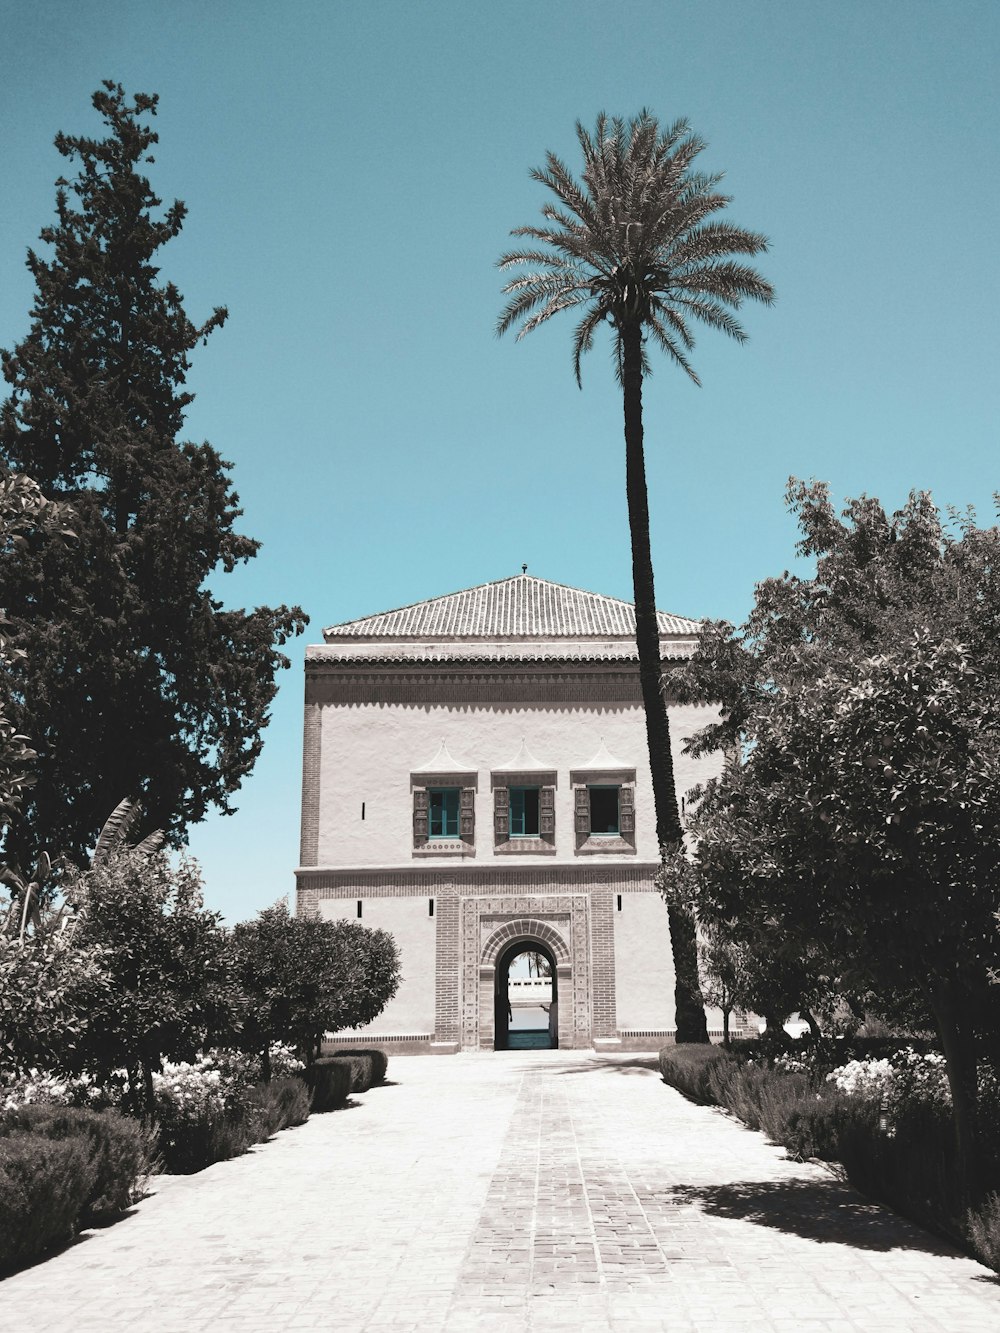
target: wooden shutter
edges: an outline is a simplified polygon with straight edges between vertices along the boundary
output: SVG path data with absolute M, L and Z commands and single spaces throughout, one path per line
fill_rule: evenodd
M 634 835 L 635 829 L 634 800 L 634 788 L 630 786 L 622 786 L 619 791 L 619 828 L 621 834 Z
M 474 809 L 475 789 L 471 787 L 463 787 L 460 791 L 460 818 L 459 829 L 461 838 L 471 840 L 474 836 L 474 820 L 475 816 Z
M 414 834 L 414 840 L 417 844 L 426 842 L 428 837 L 428 793 L 426 789 L 419 788 L 414 790 L 413 796 L 414 800 L 413 816 Z
M 494 823 L 495 839 L 498 843 L 508 841 L 510 834 L 509 787 L 499 786 L 494 789 Z
M 590 831 L 590 815 L 589 792 L 588 788 L 584 786 L 575 788 L 575 827 L 577 835 L 588 835 Z
M 540 788 L 539 801 L 539 831 L 542 836 L 553 835 L 555 814 L 554 805 L 554 788 L 550 786 L 544 786 Z

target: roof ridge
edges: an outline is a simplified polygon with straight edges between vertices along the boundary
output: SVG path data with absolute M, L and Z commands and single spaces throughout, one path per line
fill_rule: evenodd
M 472 597 L 475 610 L 488 611 L 491 593 L 496 589 L 502 613 L 513 614 L 519 607 L 513 594 L 519 584 L 532 585 L 527 599 L 521 601 L 519 620 L 537 623 L 538 613 L 549 613 L 559 621 L 560 600 L 549 593 L 550 589 L 569 594 L 573 600 L 594 599 L 609 608 L 623 608 L 634 615 L 634 603 L 613 595 L 576 587 L 523 572 L 489 581 L 332 624 L 323 629 L 324 636 L 336 633 L 338 638 L 353 626 L 394 617 L 405 617 L 405 613 L 451 601 L 458 603 L 463 597 Z M 657 616 L 698 625 L 697 619 L 657 609 Z M 615 630 L 597 626 L 586 631 L 572 630 L 573 634 L 588 633 L 601 637 L 615 634 Z M 530 629 L 530 624 L 522 623 L 513 630 L 514 635 L 547 632 Z M 448 632 L 462 637 L 461 628 L 437 628 L 436 635 Z M 511 637 L 512 631 L 508 629 L 502 636 Z M 405 629 L 396 633 L 408 633 Z

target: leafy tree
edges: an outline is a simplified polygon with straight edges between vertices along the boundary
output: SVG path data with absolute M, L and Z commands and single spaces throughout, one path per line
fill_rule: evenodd
M 237 1009 L 237 996 L 232 978 L 228 936 L 217 914 L 204 908 L 199 870 L 194 861 L 182 858 L 175 869 L 162 851 L 151 856 L 138 849 L 125 848 L 84 872 L 70 892 L 79 916 L 73 936 L 76 946 L 99 948 L 112 984 L 91 1010 L 89 1033 L 78 1050 L 77 1064 L 105 1079 L 118 1067 L 128 1071 L 133 1100 L 148 1107 L 152 1102 L 152 1075 L 163 1059 L 189 1059 L 205 1047 L 232 1038 Z
M 191 351 L 227 318 L 220 307 L 201 326 L 189 321 L 176 286 L 159 278 L 159 251 L 182 227 L 186 209 L 177 201 L 164 211 L 142 169 L 157 138 L 146 122 L 156 112 L 156 96 L 127 98 L 121 86 L 108 82 L 92 99 L 107 129 L 103 139 L 57 135 L 56 148 L 79 172 L 57 183 L 56 219 L 40 233 L 47 252 L 27 255 L 37 290 L 28 335 L 2 362 L 11 393 L 0 412 L 0 460 L 29 477 L 55 501 L 72 503 L 77 537 L 72 549 L 63 543 L 0 544 L 0 579 L 16 659 L 10 663 L 10 722 L 37 750 L 37 781 L 8 830 L 7 849 L 25 864 L 42 843 L 82 863 L 107 813 L 124 793 L 134 793 L 174 843 L 213 806 L 230 813 L 230 799 L 259 756 L 277 669 L 289 664 L 278 648 L 306 624 L 299 608 L 224 609 L 205 583 L 255 555 L 259 544 L 233 530 L 240 511 L 225 464 L 213 447 L 179 440 L 191 394 L 184 389 Z
M 72 536 L 72 512 L 68 507 L 46 499 L 37 485 L 29 478 L 0 467 L 0 561 L 7 561 L 32 548 L 32 543 L 48 538 Z M 24 792 L 33 782 L 32 762 L 37 756 L 26 737 L 20 734 L 10 718 L 12 686 L 10 670 L 13 663 L 24 659 L 24 651 L 13 646 L 9 640 L 9 624 L 4 610 L 0 607 L 0 828 L 10 820 Z
M 520 323 L 519 339 L 564 309 L 576 309 L 581 315 L 573 340 L 573 367 L 581 384 L 581 357 L 592 348 L 597 329 L 606 322 L 611 325 L 618 378 L 623 393 L 627 498 L 631 539 L 637 646 L 659 845 L 669 849 L 682 841 L 673 774 L 651 560 L 642 414 L 642 382 L 652 367 L 647 352 L 650 342 L 699 384 L 688 354 L 695 345 L 690 325 L 696 320 L 742 341 L 747 337 L 732 313 L 747 299 L 771 303 L 774 290 L 754 269 L 733 259 L 733 255 L 757 255 L 768 248 L 765 237 L 712 218 L 732 201 L 717 189 L 722 176 L 694 171 L 693 162 L 706 145 L 683 119 L 664 129 L 645 111 L 630 121 L 599 115 L 593 137 L 578 122 L 577 135 L 584 159 L 583 180 L 578 182 L 555 154 L 547 153 L 546 166 L 531 173 L 556 196 L 541 209 L 546 225 L 518 227 L 513 233 L 536 244 L 501 256 L 500 269 L 529 266 L 503 289 L 511 297 L 497 324 L 499 335 Z M 680 907 L 668 907 L 676 977 L 677 1041 L 708 1041 L 705 1017 L 698 985 L 694 922 Z
M 0 1054 L 0 1070 L 18 1075 L 36 1067 L 46 1070 L 65 1070 L 71 1068 L 111 982 L 100 947 L 82 946 L 73 938 L 72 919 L 65 905 L 58 908 L 36 902 L 30 915 L 25 909 L 31 900 L 23 885 L 6 902 L 0 901 Z M 43 863 L 36 874 L 42 879 L 46 868 Z
M 685 677 L 692 698 L 709 687 L 728 704 L 726 721 L 701 737 L 699 745 L 739 744 L 743 759 L 708 787 L 694 818 L 700 912 L 719 924 L 749 916 L 767 924 L 777 955 L 820 959 L 833 991 L 874 996 L 884 1011 L 922 1011 L 933 1019 L 947 1062 L 954 1109 L 960 1185 L 968 1199 L 976 1192 L 978 1060 L 996 1050 L 997 1032 L 990 1029 L 990 977 L 1000 955 L 995 916 L 1000 903 L 1000 688 L 997 639 L 1000 532 L 977 529 L 970 514 L 953 534 L 944 531 L 928 495 L 916 495 L 891 519 L 868 497 L 848 503 L 845 524 L 834 514 L 826 488 L 793 483 L 788 494 L 803 531 L 800 553 L 818 557 L 815 579 L 785 577 L 759 585 L 755 610 L 743 628 L 715 625 Z
M 399 960 L 393 939 L 388 933 L 349 922 L 290 917 L 283 901 L 234 928 L 235 971 L 246 998 L 242 1037 L 246 1050 L 261 1057 L 263 1078 L 270 1079 L 268 1047 L 278 1041 L 296 1046 L 309 1062 L 318 1054 L 323 1033 L 370 1023 L 384 1008 L 399 986 Z

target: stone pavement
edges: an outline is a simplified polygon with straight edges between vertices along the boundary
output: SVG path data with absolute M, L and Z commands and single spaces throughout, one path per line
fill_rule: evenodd
M 148 1333 L 268 1333 L 272 1330 L 669 1330 L 673 1333 L 759 1333 L 1000 1330 L 1000 1284 L 995 1276 L 884 1209 L 872 1205 L 817 1166 L 797 1164 L 718 1110 L 695 1107 L 661 1082 L 652 1056 L 598 1056 L 589 1052 L 527 1052 L 390 1059 L 390 1085 L 373 1089 L 343 1111 L 317 1117 L 240 1158 L 191 1177 L 165 1177 L 129 1218 L 85 1236 L 65 1253 L 0 1282 L 0 1329 L 5 1333 L 65 1333 L 133 1329 Z

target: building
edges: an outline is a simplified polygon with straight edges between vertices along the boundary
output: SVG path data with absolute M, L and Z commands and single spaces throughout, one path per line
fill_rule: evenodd
M 363 1038 L 399 1048 L 441 1052 L 503 1048 L 508 1042 L 508 968 L 519 951 L 535 948 L 551 965 L 551 1043 L 564 1047 L 650 1048 L 670 1039 L 674 1026 L 674 979 L 665 906 L 653 883 L 658 855 L 631 604 L 523 574 L 326 629 L 323 644 L 307 648 L 301 858 L 297 876 L 297 912 L 333 919 L 350 918 L 391 931 L 401 952 L 403 982 L 395 998 Z M 683 753 L 684 741 L 713 716 L 707 708 L 671 703 L 669 707 L 678 794 L 719 771 L 717 757 L 695 760 Z M 695 648 L 698 622 L 658 613 L 665 673 Z

